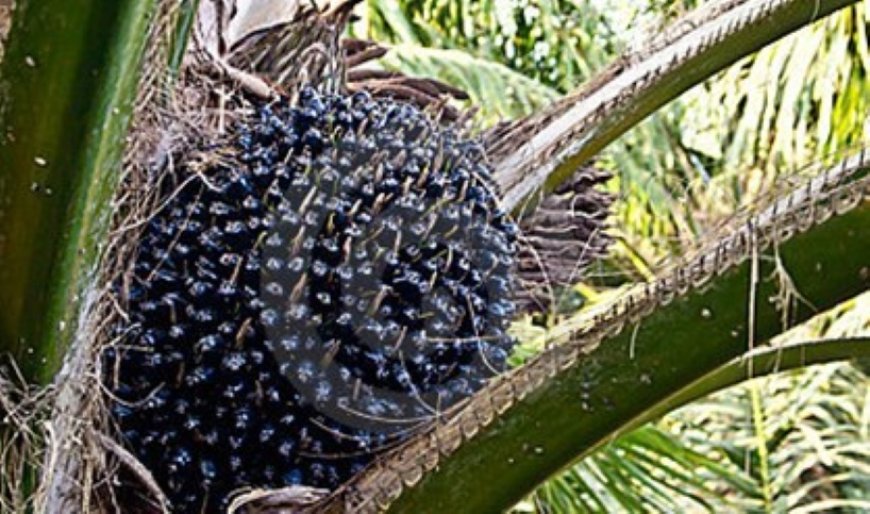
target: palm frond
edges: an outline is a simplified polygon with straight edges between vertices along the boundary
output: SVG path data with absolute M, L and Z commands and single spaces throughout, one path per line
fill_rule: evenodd
M 720 460 L 687 447 L 676 437 L 653 425 L 648 425 L 621 437 L 593 455 L 544 485 L 516 508 L 515 512 L 533 512 L 548 513 L 585 511 L 584 506 L 590 504 L 615 506 L 618 511 L 655 511 L 659 512 L 694 511 L 715 512 L 734 507 L 726 500 L 717 498 L 713 483 L 708 478 L 715 477 L 737 489 L 755 490 L 755 483 L 740 471 L 722 464 Z M 599 470 L 609 470 L 602 475 Z
M 711 453 L 726 457 L 723 465 L 739 470 L 755 484 L 754 488 L 740 489 L 711 475 L 720 494 L 741 509 L 755 509 L 765 505 L 763 486 L 769 487 L 769 506 L 778 511 L 820 512 L 835 508 L 839 512 L 865 512 L 868 506 L 870 486 L 870 420 L 867 401 L 870 396 L 870 382 L 860 368 L 848 363 L 838 363 L 762 378 L 691 404 L 667 416 L 660 425 L 693 450 L 706 454 Z M 870 293 L 865 293 L 846 305 L 790 332 L 782 340 L 812 337 L 856 336 L 869 334 Z M 758 444 L 761 440 L 767 457 L 767 477 L 763 476 Z M 755 394 L 761 407 L 753 411 L 750 400 Z
M 513 118 L 526 115 L 550 103 L 558 97 L 558 93 L 551 88 L 513 70 L 502 64 L 477 57 L 462 50 L 448 49 L 438 49 L 406 44 L 402 44 L 391 47 L 390 51 L 381 61 L 386 68 L 421 77 L 431 77 L 443 81 L 467 92 L 471 100 L 471 104 L 480 108 L 483 122 L 490 124 L 505 118 Z

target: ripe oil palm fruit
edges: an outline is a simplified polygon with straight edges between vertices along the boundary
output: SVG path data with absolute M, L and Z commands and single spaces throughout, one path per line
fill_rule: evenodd
M 172 187 L 170 200 L 149 222 L 139 243 L 133 277 L 126 279 L 127 317 L 117 326 L 120 342 L 104 351 L 105 377 L 122 439 L 150 470 L 169 496 L 174 512 L 225 509 L 230 492 L 240 487 L 281 487 L 295 485 L 334 489 L 359 471 L 377 452 L 408 438 L 415 429 L 479 390 L 493 374 L 504 371 L 513 340 L 505 333 L 513 310 L 511 294 L 516 228 L 498 207 L 481 146 L 437 125 L 413 106 L 359 94 L 323 97 L 310 88 L 302 90 L 297 106 L 284 101 L 256 106 L 256 113 L 238 124 L 230 146 L 220 149 L 223 158 L 212 166 L 194 162 L 178 168 L 179 181 L 198 172 L 203 178 Z

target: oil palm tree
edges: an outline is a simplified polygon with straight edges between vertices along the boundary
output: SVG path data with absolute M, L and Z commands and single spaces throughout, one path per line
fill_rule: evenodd
M 427 107 L 444 103 L 443 94 L 464 95 L 449 85 L 385 73 L 352 73 L 357 65 L 383 53 L 376 44 L 339 40 L 354 1 L 312 7 L 299 3 L 264 24 L 245 25 L 245 5 L 228 2 L 81 2 L 78 11 L 57 0 L 18 0 L 0 74 L 5 85 L 0 106 L 5 138 L 0 149 L 2 215 L 0 219 L 0 297 L 5 308 L 0 322 L 0 348 L 12 357 L 0 375 L 6 479 L 0 486 L 0 495 L 10 508 L 71 512 L 113 508 L 113 497 L 102 479 L 118 470 L 132 472 L 158 507 L 165 499 L 147 469 L 103 431 L 107 426 L 97 397 L 96 360 L 108 336 L 104 321 L 118 315 L 109 299 L 112 281 L 130 259 L 131 236 L 163 202 L 157 183 L 191 124 L 232 122 L 234 95 L 296 95 L 301 77 L 329 88 L 367 88 Z M 538 333 L 533 343 L 544 349 L 429 424 L 329 495 L 306 489 L 255 491 L 236 500 L 255 513 L 305 509 L 315 512 L 487 512 L 508 509 L 547 477 L 644 423 L 729 384 L 781 370 L 867 355 L 868 340 L 854 337 L 775 344 L 774 338 L 788 327 L 865 292 L 868 282 L 868 157 L 860 150 L 814 166 L 799 185 L 760 199 L 699 245 L 654 272 L 654 277 Z M 573 263 L 601 256 L 609 240 L 598 216 L 611 200 L 592 189 L 608 176 L 587 165 L 614 139 L 705 78 L 793 31 L 849 5 L 850 1 L 731 0 L 704 4 L 558 99 L 565 82 L 528 101 L 534 112 L 477 130 L 492 165 L 501 203 L 533 234 L 554 210 L 572 237 L 539 235 L 530 250 L 578 243 L 589 248 L 588 255 L 569 254 Z M 492 80 L 523 81 L 504 66 L 491 65 Z M 597 482 L 615 481 L 614 469 L 599 465 Z M 574 488 L 593 487 L 595 480 L 581 474 L 574 479 Z M 615 450 L 617 459 L 633 448 L 629 437 Z M 217 107 L 199 118 L 190 105 Z M 431 57 L 446 62 L 459 56 L 449 52 Z M 564 205 L 579 202 L 588 206 L 570 212 Z M 165 116 L 180 105 L 186 117 Z M 563 269 L 554 253 L 547 265 Z

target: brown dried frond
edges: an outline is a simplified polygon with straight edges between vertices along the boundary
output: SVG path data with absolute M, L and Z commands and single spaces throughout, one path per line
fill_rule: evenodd
M 390 48 L 371 41 L 348 38 L 342 40 L 342 46 L 345 53 L 345 89 L 351 92 L 364 90 L 376 98 L 391 98 L 411 103 L 421 109 L 429 110 L 435 118 L 447 123 L 457 123 L 468 117 L 466 112 L 451 104 L 452 100 L 468 101 L 469 95 L 464 90 L 435 79 L 423 77 L 412 77 L 400 72 L 380 69 L 369 65 L 389 52 Z
M 544 198 L 533 212 L 519 222 L 521 230 L 520 249 L 518 256 L 518 275 L 520 282 L 516 299 L 521 310 L 537 310 L 548 311 L 558 302 L 556 296 L 559 291 L 581 281 L 583 273 L 590 263 L 603 257 L 607 252 L 612 240 L 608 232 L 607 221 L 613 196 L 600 190 L 599 186 L 611 178 L 611 173 L 588 165 L 580 169 L 573 176 Z
M 239 496 L 233 501 L 228 509 L 228 514 L 258 514 L 266 512 L 298 512 L 317 503 L 325 498 L 329 494 L 329 490 L 300 486 L 292 486 L 284 488 L 268 490 L 260 489 L 254 489 Z
M 322 9 L 305 2 L 297 3 L 294 11 L 286 14 L 285 19 L 273 24 L 258 27 L 240 36 L 239 40 L 231 43 L 225 55 L 220 56 L 231 67 L 256 76 L 292 98 L 302 85 L 323 85 L 327 90 L 336 91 L 340 86 L 344 71 L 343 51 L 340 39 L 354 7 L 361 0 L 343 0 Z

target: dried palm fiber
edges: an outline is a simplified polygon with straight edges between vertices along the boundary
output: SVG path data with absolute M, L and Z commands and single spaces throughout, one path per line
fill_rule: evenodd
M 40 422 L 47 417 L 47 407 L 50 390 L 30 385 L 21 374 L 14 361 L 6 356 L 0 356 L 0 512 L 26 512 L 33 500 L 25 486 L 29 480 L 32 469 L 37 468 L 44 455 L 44 447 L 38 427 Z

